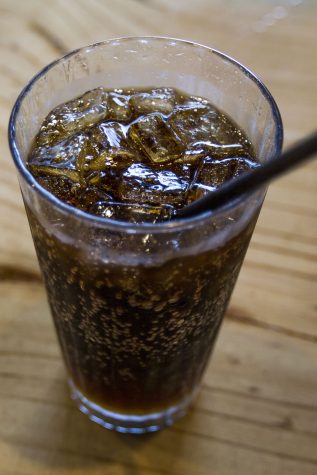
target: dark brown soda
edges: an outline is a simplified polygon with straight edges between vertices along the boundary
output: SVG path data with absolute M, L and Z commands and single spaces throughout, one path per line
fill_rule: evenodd
M 54 321 L 69 375 L 76 387 L 89 399 L 109 410 L 129 414 L 141 414 L 163 410 L 184 400 L 199 383 L 211 351 L 255 224 L 256 214 L 238 234 L 215 248 L 190 255 L 175 255 L 161 263 L 104 262 L 93 259 L 78 246 L 65 242 L 47 229 L 27 206 L 33 237 L 47 289 Z M 45 120 L 30 152 L 28 166 L 41 185 L 63 201 L 86 212 L 106 218 L 133 223 L 158 223 L 169 220 L 175 210 L 257 165 L 253 148 L 246 136 L 231 119 L 205 100 L 170 88 L 107 90 L 99 88 L 53 110 Z M 223 220 L 223 229 L 240 217 L 234 215 Z M 140 241 L 136 246 L 136 252 L 145 253 L 145 245 Z M 151 235 L 154 246 L 163 246 L 158 237 Z M 118 244 L 124 253 L 126 244 L 124 238 Z

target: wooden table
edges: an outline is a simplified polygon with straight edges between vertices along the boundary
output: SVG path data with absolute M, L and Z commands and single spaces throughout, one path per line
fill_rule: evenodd
M 63 366 L 52 325 L 14 170 L 6 142 L 6 129 L 10 110 L 18 93 L 31 76 L 49 62 L 70 49 L 111 37 L 133 35 L 162 35 L 187 38 L 212 46 L 238 58 L 261 76 L 277 100 L 284 120 L 286 145 L 313 130 L 317 123 L 317 68 L 316 45 L 317 4 L 313 1 L 287 0 L 271 1 L 169 0 L 47 0 L 0 0 L 0 121 L 1 149 L 0 194 L 0 475 L 151 475 L 312 475 L 317 473 L 317 377 L 316 252 L 317 234 L 316 201 L 317 194 L 316 163 L 311 163 L 271 186 L 259 221 L 211 363 L 205 376 L 202 390 L 189 415 L 169 429 L 151 436 L 135 437 L 116 434 L 93 424 L 74 408 L 68 396 Z

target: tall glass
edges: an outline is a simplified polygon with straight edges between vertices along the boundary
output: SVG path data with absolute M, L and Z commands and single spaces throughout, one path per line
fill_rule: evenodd
M 158 224 L 135 224 L 115 221 L 94 216 L 61 202 L 38 184 L 25 166 L 31 143 L 45 117 L 55 106 L 96 87 L 116 88 L 162 86 L 175 87 L 192 94 L 205 97 L 235 120 L 251 139 L 260 162 L 271 159 L 280 152 L 282 144 L 282 124 L 276 104 L 268 91 L 256 77 L 239 63 L 219 52 L 187 41 L 152 37 L 115 39 L 80 49 L 51 64 L 33 78 L 18 98 L 10 120 L 9 137 L 12 154 L 18 170 L 22 193 L 56 329 L 66 366 L 72 396 L 79 408 L 93 420 L 108 428 L 134 433 L 158 430 L 185 413 L 198 388 L 244 257 L 265 193 L 265 189 L 229 203 L 226 207 L 191 218 Z

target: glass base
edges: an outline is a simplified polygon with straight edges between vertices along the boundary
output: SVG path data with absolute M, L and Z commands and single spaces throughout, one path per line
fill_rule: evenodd
M 196 394 L 196 390 L 177 405 L 168 407 L 167 409 L 161 412 L 150 413 L 142 415 L 124 414 L 110 411 L 91 401 L 80 392 L 70 379 L 68 383 L 70 387 L 72 397 L 80 411 L 87 415 L 90 420 L 108 429 L 123 433 L 141 434 L 158 431 L 173 424 L 176 420 L 185 415 L 191 402 Z

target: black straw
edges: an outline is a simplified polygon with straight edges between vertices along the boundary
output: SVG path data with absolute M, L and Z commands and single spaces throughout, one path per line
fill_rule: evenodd
M 226 182 L 218 189 L 209 193 L 205 196 L 177 211 L 175 218 L 180 218 L 191 217 L 198 214 L 218 208 L 239 197 L 250 192 L 285 173 L 297 165 L 312 157 L 317 151 L 317 132 L 315 132 L 288 149 L 279 156 L 273 159 L 259 167 L 231 181 Z

